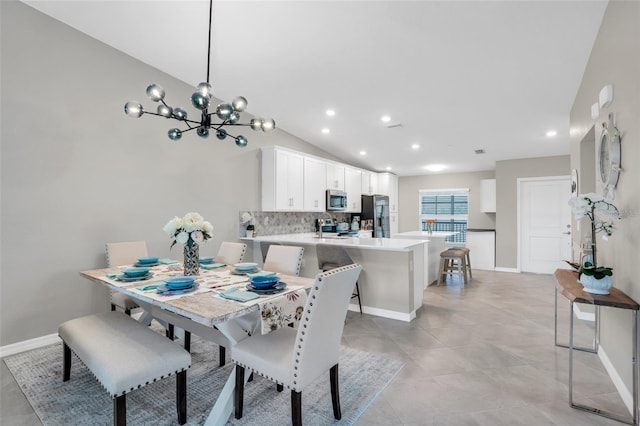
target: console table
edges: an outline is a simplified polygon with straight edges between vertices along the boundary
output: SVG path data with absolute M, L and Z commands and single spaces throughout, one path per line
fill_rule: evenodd
M 596 414 L 628 424 L 638 425 L 638 364 L 637 360 L 638 352 L 638 312 L 640 305 L 621 291 L 612 287 L 609 295 L 600 295 L 584 292 L 582 284 L 578 282 L 578 271 L 563 269 L 557 269 L 554 274 L 556 286 L 556 318 L 557 316 L 557 292 L 560 291 L 570 302 L 570 321 L 569 352 L 569 403 L 571 407 Z M 633 324 L 632 370 L 633 378 L 633 407 L 632 420 L 595 408 L 573 403 L 573 350 L 585 350 L 596 353 L 598 348 L 597 339 L 593 350 L 574 348 L 573 341 L 573 332 L 574 316 L 573 311 L 574 303 L 580 303 L 594 305 L 596 309 L 596 322 L 598 318 L 598 311 L 600 307 L 616 308 L 630 310 L 632 314 Z

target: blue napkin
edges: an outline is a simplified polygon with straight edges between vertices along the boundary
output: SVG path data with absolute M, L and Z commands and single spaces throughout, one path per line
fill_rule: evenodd
M 159 259 L 159 263 L 170 265 L 168 264 L 173 264 L 180 263 L 176 260 L 168 259 L 169 258 L 165 258 L 163 259 Z
M 277 274 L 275 272 L 267 271 L 259 271 L 261 272 L 246 274 L 247 277 L 251 279 L 252 278 L 260 276 L 272 276 Z
M 220 263 L 212 263 L 208 264 L 200 264 L 200 268 L 207 270 L 215 269 L 227 266 L 226 264 Z
M 220 296 L 226 299 L 242 302 L 245 302 L 259 298 L 259 296 L 257 293 L 241 290 L 235 287 L 231 288 L 219 293 Z
M 157 289 L 158 286 L 162 284 L 160 283 L 156 283 L 158 284 L 152 284 L 144 286 L 138 287 L 136 287 L 137 290 L 142 291 L 148 291 Z

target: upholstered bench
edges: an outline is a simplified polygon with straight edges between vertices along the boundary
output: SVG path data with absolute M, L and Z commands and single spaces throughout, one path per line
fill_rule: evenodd
M 67 321 L 59 326 L 58 333 L 63 342 L 63 381 L 70 380 L 71 354 L 72 350 L 93 374 L 113 399 L 114 425 L 126 425 L 126 393 L 176 373 L 177 407 L 178 421 L 181 425 L 186 423 L 186 370 L 191 366 L 191 355 L 173 342 L 119 311 L 112 312 L 87 316 Z

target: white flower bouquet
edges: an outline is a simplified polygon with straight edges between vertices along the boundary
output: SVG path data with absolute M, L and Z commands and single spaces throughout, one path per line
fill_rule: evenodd
M 213 237 L 213 227 L 211 223 L 207 221 L 199 214 L 194 212 L 191 212 L 180 218 L 176 216 L 167 223 L 163 229 L 166 234 L 172 238 L 171 248 L 177 243 L 186 244 L 190 242 L 201 243 Z
M 570 199 L 569 204 L 572 209 L 576 220 L 580 220 L 585 216 L 591 221 L 591 234 L 592 262 L 587 262 L 583 265 L 581 265 L 580 276 L 584 275 L 599 280 L 612 276 L 612 268 L 597 265 L 596 239 L 596 233 L 602 232 L 603 240 L 612 235 L 615 230 L 613 220 L 620 218 L 618 209 L 603 197 L 594 193 L 588 193 L 579 195 Z M 608 294 L 608 290 L 589 290 L 585 284 L 586 291 L 602 294 Z

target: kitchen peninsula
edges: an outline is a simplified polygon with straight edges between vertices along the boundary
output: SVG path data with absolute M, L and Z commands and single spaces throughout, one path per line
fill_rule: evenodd
M 440 257 L 440 253 L 446 249 L 445 238 L 458 234 L 458 232 L 453 232 L 435 231 L 430 233 L 426 231 L 410 231 L 393 234 L 391 238 L 408 239 L 417 239 L 422 241 L 425 245 L 425 250 L 424 271 L 426 279 L 425 280 L 425 288 L 430 284 L 437 280 L 437 276 L 439 268 Z
M 301 246 L 305 249 L 300 276 L 313 277 L 319 272 L 315 248 L 316 244 L 332 244 L 343 247 L 354 261 L 362 266 L 362 272 L 358 280 L 362 305 L 364 313 L 408 322 L 415 318 L 416 312 L 422 305 L 424 282 L 424 242 L 419 240 L 401 239 L 345 237 L 318 238 L 315 233 L 275 235 L 241 239 L 251 245 L 253 241 L 253 257 L 256 262 L 262 263 L 260 245 L 261 241 Z M 357 311 L 359 306 L 352 304 L 349 309 Z

